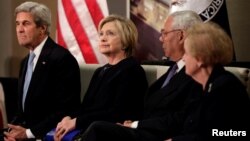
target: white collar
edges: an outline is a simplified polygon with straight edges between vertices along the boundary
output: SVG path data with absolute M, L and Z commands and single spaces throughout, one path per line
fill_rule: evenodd
M 185 62 L 181 59 L 180 60 L 176 62 L 176 63 L 178 67 L 177 72 L 178 72 L 185 66 Z

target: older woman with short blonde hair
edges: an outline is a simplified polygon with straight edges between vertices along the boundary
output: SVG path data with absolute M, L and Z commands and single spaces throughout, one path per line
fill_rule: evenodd
M 246 136 L 246 131 L 249 127 L 248 123 L 249 119 L 250 103 L 246 89 L 237 77 L 224 69 L 224 65 L 230 63 L 233 57 L 233 47 L 231 39 L 219 25 L 211 22 L 201 23 L 195 25 L 187 30 L 187 37 L 184 44 L 185 53 L 183 58 L 186 64 L 186 73 L 192 77 L 196 81 L 202 85 L 203 91 L 201 94 L 201 99 L 188 118 L 184 127 L 182 135 L 170 138 L 174 140 L 190 140 L 194 139 L 204 141 L 213 140 L 219 135 L 214 132 L 223 131 L 223 136 L 235 136 L 228 133 L 232 130 L 237 132 L 237 136 Z

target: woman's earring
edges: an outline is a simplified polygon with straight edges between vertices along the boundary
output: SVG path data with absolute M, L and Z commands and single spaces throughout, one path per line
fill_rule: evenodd
M 128 47 L 124 46 L 123 45 L 122 50 L 126 50 L 127 48 Z

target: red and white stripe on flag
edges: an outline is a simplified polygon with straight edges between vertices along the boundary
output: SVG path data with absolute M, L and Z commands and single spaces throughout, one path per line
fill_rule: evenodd
M 79 65 L 88 64 L 102 64 L 107 62 L 106 58 L 99 52 L 98 45 L 98 32 L 97 30 L 100 20 L 108 15 L 107 0 L 58 0 L 57 30 L 56 35 L 58 44 L 59 44 L 69 49 L 69 50 L 74 56 L 78 60 Z

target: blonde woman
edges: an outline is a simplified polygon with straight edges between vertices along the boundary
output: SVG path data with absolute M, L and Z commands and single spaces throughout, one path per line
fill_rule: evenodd
M 188 118 L 184 127 L 183 135 L 171 138 L 174 140 L 198 140 L 203 141 L 210 140 L 208 141 L 219 139 L 229 139 L 224 137 L 219 138 L 215 136 L 243 136 L 243 138 L 239 137 L 233 137 L 237 140 L 246 139 L 247 131 L 249 127 L 250 102 L 245 88 L 241 82 L 231 73 L 225 70 L 223 66 L 231 62 L 233 57 L 233 49 L 232 42 L 230 38 L 221 27 L 214 23 L 209 22 L 202 24 L 198 24 L 190 28 L 187 32 L 188 35 L 184 43 L 185 53 L 183 58 L 186 64 L 186 73 L 192 77 L 196 81 L 201 84 L 203 91 L 201 94 L 201 102 L 193 109 L 197 109 Z
M 143 69 L 133 56 L 133 51 L 136 46 L 138 35 L 137 30 L 132 21 L 123 17 L 116 15 L 110 15 L 102 20 L 99 25 L 99 51 L 107 57 L 108 63 L 95 71 L 87 91 L 83 100 L 79 114 L 75 117 L 66 117 L 58 124 L 56 129 L 55 140 L 61 140 L 65 134 L 74 129 L 79 129 L 83 131 L 94 121 L 99 120 L 109 121 L 114 123 L 123 121 L 129 119 L 137 120 L 142 117 L 143 107 L 143 98 L 148 85 L 145 73 Z

